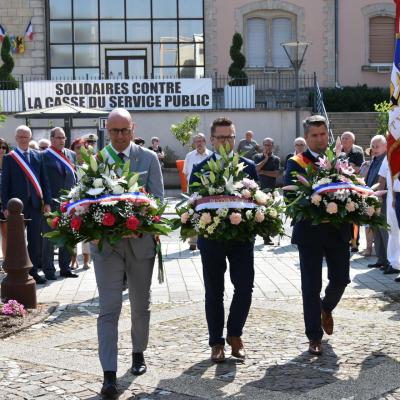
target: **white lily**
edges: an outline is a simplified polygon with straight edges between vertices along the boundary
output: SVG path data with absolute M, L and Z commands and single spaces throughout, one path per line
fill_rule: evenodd
M 86 193 L 90 195 L 95 196 L 100 194 L 106 189 L 102 188 L 92 188 L 86 191 Z
M 117 186 L 114 186 L 113 190 L 113 194 L 120 194 L 124 193 L 124 188 L 121 186 L 119 185 L 115 185 Z
M 96 160 L 94 156 L 92 154 L 90 157 L 90 166 L 93 171 L 96 172 L 98 168 L 98 165 Z

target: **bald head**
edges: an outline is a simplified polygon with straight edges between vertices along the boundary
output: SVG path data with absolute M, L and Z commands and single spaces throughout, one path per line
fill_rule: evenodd
M 387 147 L 387 141 L 384 135 L 375 135 L 371 140 L 370 144 L 371 150 L 371 156 L 376 157 L 380 156 L 386 153 Z
M 29 143 L 32 137 L 32 133 L 30 128 L 25 125 L 21 125 L 16 128 L 15 133 L 15 139 L 18 146 L 18 147 L 24 151 L 27 151 L 29 147 Z
M 121 108 L 117 108 L 110 112 L 107 122 L 107 127 L 110 138 L 111 143 L 115 150 L 119 152 L 123 151 L 129 146 L 131 142 L 134 138 L 134 124 L 132 118 L 130 114 L 127 110 Z

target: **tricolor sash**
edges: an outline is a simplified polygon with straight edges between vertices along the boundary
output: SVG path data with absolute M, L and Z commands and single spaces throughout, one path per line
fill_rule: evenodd
M 71 161 L 65 156 L 66 155 L 52 146 L 47 149 L 47 151 L 52 157 L 61 162 L 63 166 L 66 170 L 71 172 L 74 176 L 76 173 L 75 167 Z
M 290 158 L 294 161 L 304 169 L 306 169 L 307 165 L 311 165 L 314 166 L 314 165 L 313 161 L 308 158 L 303 154 L 305 153 L 300 153 L 302 154 L 297 154 Z
M 123 161 L 121 159 L 110 144 L 106 146 L 101 150 L 101 152 L 102 156 L 106 159 L 108 159 L 109 164 L 118 164 L 122 165 L 123 163 Z
M 223 195 L 218 195 L 214 196 L 209 196 L 196 200 L 196 205 L 194 210 L 199 211 L 206 209 L 234 208 L 235 209 L 251 209 L 259 206 L 252 201 L 248 199 L 235 196 Z
M 144 193 L 140 192 L 132 192 L 116 195 L 106 195 L 96 198 L 92 198 L 82 199 L 72 203 L 68 204 L 66 208 L 69 215 L 72 211 L 78 207 L 88 207 L 92 204 L 108 204 L 123 201 L 138 204 L 136 205 L 141 205 L 145 204 L 152 208 L 156 208 L 157 206 L 156 202 L 152 199 L 147 197 Z
M 18 149 L 14 149 L 16 150 L 12 150 L 9 154 L 16 162 L 19 166 L 27 178 L 33 186 L 39 198 L 43 199 L 43 194 L 39 181 L 29 163 L 29 162 L 25 161 L 24 157 L 23 156 Z

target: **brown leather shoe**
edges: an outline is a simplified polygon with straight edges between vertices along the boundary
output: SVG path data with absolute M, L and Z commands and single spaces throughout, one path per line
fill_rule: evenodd
M 313 354 L 314 355 L 321 355 L 323 351 L 322 346 L 321 340 L 310 340 L 309 345 L 309 353 Z
M 220 344 L 218 344 L 211 347 L 211 361 L 217 363 L 219 363 L 225 361 L 224 345 Z
M 327 335 L 332 335 L 333 331 L 334 323 L 332 315 L 332 313 L 328 311 L 321 309 L 321 325 L 324 331 Z
M 241 337 L 232 336 L 228 336 L 227 338 L 227 342 L 232 348 L 232 356 L 243 360 L 245 359 L 245 351 L 243 343 L 241 339 Z

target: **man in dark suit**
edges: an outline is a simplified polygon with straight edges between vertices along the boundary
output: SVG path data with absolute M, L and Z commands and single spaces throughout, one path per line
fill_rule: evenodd
M 50 133 L 50 139 L 51 145 L 43 154 L 43 160 L 47 172 L 51 194 L 51 209 L 54 211 L 59 208 L 59 204 L 55 200 L 62 194 L 62 190 L 70 190 L 76 183 L 76 174 L 75 170 L 76 156 L 74 152 L 65 148 L 66 135 L 63 129 L 59 127 L 54 127 Z M 48 239 L 43 237 L 42 260 L 42 268 L 47 280 L 56 280 L 54 261 L 54 244 Z M 65 247 L 59 249 L 58 261 L 59 259 L 60 277 L 78 278 L 77 274 L 72 273 L 70 268 L 71 256 L 69 252 Z M 46 232 L 52 231 L 45 220 L 43 231 Z
M 35 280 L 37 284 L 43 284 L 47 280 L 38 274 L 38 269 L 40 254 L 41 236 L 42 220 L 43 214 L 50 212 L 50 202 L 51 198 L 47 174 L 44 165 L 41 152 L 29 148 L 29 143 L 32 137 L 31 131 L 29 127 L 22 125 L 17 128 L 15 137 L 17 145 L 16 149 L 4 156 L 3 162 L 1 195 L 4 214 L 7 218 L 8 212 L 7 208 L 8 201 L 12 198 L 19 198 L 23 203 L 23 212 L 26 219 L 29 219 L 27 227 L 28 252 L 33 266 L 29 273 Z
M 312 225 L 308 220 L 303 220 L 294 224 L 292 238 L 292 243 L 298 246 L 300 261 L 305 328 L 305 332 L 309 340 L 309 353 L 316 355 L 322 354 L 322 348 L 321 341 L 324 331 L 329 335 L 333 333 L 333 323 L 332 312 L 340 300 L 348 283 L 350 283 L 349 273 L 350 259 L 349 242 L 351 238 L 351 224 L 344 224 L 337 228 L 329 223 L 322 223 L 318 225 Z M 317 115 L 307 118 L 303 123 L 304 127 L 304 135 L 308 148 L 304 153 L 297 155 L 288 160 L 287 167 L 284 179 L 286 185 L 293 184 L 293 171 L 304 174 L 306 165 L 315 165 L 320 155 L 328 148 L 328 132 L 325 118 Z M 322 287 L 322 263 L 324 255 L 327 261 L 329 283 L 325 290 L 325 296 L 321 300 L 320 295 Z
M 229 261 L 230 275 L 234 288 L 234 292 L 227 322 L 227 342 L 232 348 L 232 356 L 242 359 L 246 358 L 243 343 L 241 339 L 242 331 L 247 318 L 251 303 L 254 278 L 254 237 L 246 241 L 217 241 L 199 237 L 197 244 L 201 254 L 205 289 L 205 308 L 209 334 L 209 344 L 212 349 L 210 358 L 215 362 L 221 362 L 225 360 L 224 346 L 226 341 L 223 336 L 224 322 L 224 307 L 223 303 L 224 289 L 224 275 L 227 268 L 226 259 Z M 189 183 L 199 182 L 197 175 L 211 158 L 217 159 L 221 157 L 218 153 L 219 146 L 229 144 L 230 149 L 234 150 L 235 138 L 235 128 L 232 122 L 225 118 L 217 118 L 211 126 L 211 142 L 215 151 L 212 155 L 193 167 Z M 242 157 L 239 160 L 247 165 L 244 170 L 251 179 L 258 180 L 254 162 Z

